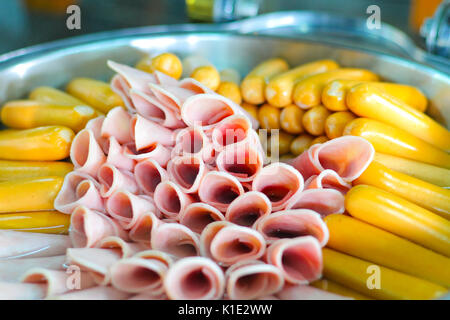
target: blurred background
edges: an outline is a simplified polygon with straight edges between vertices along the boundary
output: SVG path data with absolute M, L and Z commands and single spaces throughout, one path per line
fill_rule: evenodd
M 214 3 L 221 2 L 224 7 L 239 0 L 64 0 L 0 0 L 0 54 L 23 47 L 58 39 L 102 31 L 152 25 L 220 21 L 236 18 L 232 16 L 213 12 Z M 348 17 L 368 17 L 366 10 L 369 5 L 378 5 L 381 10 L 381 20 L 397 27 L 411 36 L 419 46 L 425 47 L 425 41 L 420 35 L 420 27 L 423 23 L 424 19 L 433 15 L 441 0 L 354 0 L 350 1 L 334 0 L 241 0 L 254 6 L 246 9 L 246 14 L 250 15 L 283 10 L 311 10 L 329 12 Z M 66 10 L 70 4 L 78 4 L 81 9 L 81 30 L 69 30 L 66 26 L 67 15 Z

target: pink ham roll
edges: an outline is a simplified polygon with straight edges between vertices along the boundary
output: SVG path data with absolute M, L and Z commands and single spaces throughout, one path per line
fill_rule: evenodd
M 69 233 L 70 238 L 74 247 L 94 247 L 104 238 L 110 236 L 117 236 L 126 239 L 128 238 L 126 231 L 112 218 L 100 212 L 92 210 L 82 206 L 80 206 L 74 210 L 71 216 L 71 226 Z
M 192 78 L 185 78 L 179 81 L 179 87 L 185 89 L 189 90 L 196 94 L 214 93 L 214 91 L 213 91 L 206 86 L 200 82 Z
M 220 150 L 224 147 L 231 144 L 238 143 L 247 139 L 249 135 L 249 131 L 252 130 L 252 125 L 250 121 L 246 116 L 237 114 L 228 117 L 224 119 L 215 126 L 214 126 L 211 137 L 212 137 L 212 141 L 216 150 Z
M 299 170 L 306 180 L 312 175 L 317 174 L 326 169 L 334 170 L 344 181 L 351 182 L 360 176 L 372 161 L 374 156 L 375 151 L 372 145 L 366 140 L 360 137 L 350 136 L 345 136 L 333 139 L 321 144 L 316 145 L 311 148 L 292 161 L 292 165 Z
M 149 249 L 151 250 L 144 250 L 139 252 L 134 255 L 134 257 L 143 259 L 152 260 L 156 260 L 162 263 L 168 267 L 169 267 L 174 263 L 174 259 L 177 259 L 174 256 L 162 251 L 157 250 L 153 250 Z
M 131 229 L 137 221 L 141 215 L 148 211 L 155 212 L 155 207 L 152 202 L 152 200 L 147 198 L 144 196 L 138 196 L 131 193 L 125 190 L 118 190 L 109 197 L 106 202 L 106 210 L 113 218 L 117 220 L 122 227 L 127 230 Z
M 133 257 L 131 258 L 121 259 L 112 266 L 110 271 L 111 275 L 111 283 L 116 289 L 131 293 L 137 293 L 146 292 L 155 296 L 159 296 L 164 293 L 163 284 L 163 279 L 168 267 L 163 263 L 157 260 Z
M 40 300 L 45 298 L 46 294 L 46 285 L 44 284 L 27 283 L 0 281 L 0 300 Z
M 182 191 L 180 187 L 176 183 L 169 181 L 166 181 L 159 183 L 155 190 L 154 197 L 155 204 L 162 213 L 169 218 L 174 218 L 190 204 L 194 201 L 194 199 Z
M 50 299 L 55 300 L 124 300 L 129 298 L 132 294 L 121 291 L 109 286 L 96 286 L 91 288 L 83 290 L 78 290 L 70 292 L 64 294 L 51 297 Z
M 99 192 L 100 186 L 97 181 L 88 175 L 77 171 L 71 172 L 65 176 L 63 184 L 60 191 L 54 201 L 54 205 L 55 209 L 61 212 L 69 214 L 72 213 L 75 208 L 82 205 L 95 210 L 104 211 L 104 202 Z
M 247 182 L 252 181 L 261 170 L 264 162 L 264 158 L 258 147 L 254 143 L 246 142 L 244 143 L 240 143 L 229 145 L 222 150 L 218 155 L 216 160 L 216 164 L 219 171 L 226 172 L 232 175 L 242 182 Z
M 132 135 L 134 139 L 136 148 L 139 151 L 155 144 L 156 143 L 161 144 L 165 146 L 173 146 L 175 139 L 173 131 L 167 128 L 162 126 L 157 123 L 146 119 L 139 115 L 135 115 L 131 121 L 131 125 Z
M 291 239 L 281 239 L 274 242 L 268 247 L 266 256 L 267 262 L 274 265 L 282 271 L 286 282 L 294 284 L 306 284 L 320 278 L 322 273 L 322 257 L 321 246 L 317 239 L 312 236 L 304 236 Z
M 164 280 L 164 286 L 166 294 L 170 299 L 177 300 L 216 300 L 222 298 L 225 287 L 225 280 L 223 272 L 219 266 L 210 259 L 202 257 L 189 257 L 180 260 L 170 267 Z
M 136 90 L 130 90 L 130 96 L 137 111 L 140 115 L 149 120 L 160 124 L 165 127 L 174 129 L 179 128 L 185 127 L 184 123 L 181 119 L 181 115 L 179 111 L 178 112 L 168 107 L 162 103 L 155 97 Z
M 122 144 L 132 141 L 130 123 L 131 119 L 131 115 L 121 107 L 115 107 L 109 111 L 107 115 L 102 124 L 101 133 L 102 137 L 108 138 L 112 136 L 116 138 L 118 142 Z
M 353 300 L 350 298 L 346 297 L 325 291 L 311 286 L 303 285 L 286 285 L 281 291 L 277 293 L 277 297 L 283 300 Z
M 150 212 L 146 212 L 140 216 L 130 231 L 129 234 L 130 239 L 136 242 L 143 243 L 150 246 L 151 235 L 153 231 L 157 228 L 161 221 L 154 213 Z
M 204 162 L 201 157 L 196 156 L 192 155 L 185 155 L 172 158 L 167 165 L 167 171 L 172 181 L 174 181 L 180 188 L 183 192 L 188 193 L 196 193 L 198 190 L 201 181 L 205 175 L 208 171 Z
M 200 244 L 198 235 L 185 226 L 177 223 L 165 223 L 160 225 L 152 232 L 151 239 L 151 245 L 152 249 L 165 252 L 179 258 L 198 255 L 200 250 Z
M 213 222 L 218 221 L 222 221 L 226 219 L 219 210 L 214 207 L 204 203 L 196 202 L 198 203 L 193 203 L 188 206 L 180 213 L 179 218 L 179 222 L 184 225 L 191 229 L 191 230 L 200 234 L 207 225 Z
M 206 130 L 210 129 L 224 119 L 238 113 L 236 105 L 228 99 L 222 96 L 215 94 L 198 94 L 192 96 L 185 101 L 181 109 L 181 116 L 184 122 L 189 126 L 199 126 Z
M 56 255 L 58 256 L 35 258 L 30 258 L 3 260 L 0 259 L 0 281 L 7 281 L 14 282 L 18 281 L 20 276 L 28 270 L 32 268 L 40 267 L 53 270 L 62 270 L 63 265 L 65 261 L 65 255 Z
M 158 84 L 172 86 L 177 86 L 179 85 L 179 81 L 172 77 L 158 70 L 154 70 L 153 74 Z
M 110 60 L 106 63 L 110 68 L 119 74 L 126 82 L 128 88 L 138 90 L 150 94 L 151 92 L 148 86 L 150 82 L 151 83 L 158 83 L 154 75 L 119 63 Z
M 230 223 L 214 222 L 204 229 L 200 240 L 203 252 L 215 260 L 220 264 L 224 266 L 228 266 L 240 261 L 258 259 L 265 253 L 266 243 L 261 234 L 255 230 Z
M 327 169 L 323 171 L 318 175 L 314 175 L 309 178 L 305 183 L 305 189 L 321 189 L 330 188 L 339 191 L 344 194 L 348 192 L 351 188 L 351 184 L 343 180 L 334 170 Z
M 105 116 L 100 116 L 95 118 L 88 121 L 85 127 L 85 129 L 90 129 L 94 135 L 95 139 L 104 152 L 105 154 L 107 151 L 107 139 L 101 136 L 101 129 L 103 125 L 104 119 L 105 121 Z
M 94 135 L 91 129 L 84 129 L 77 133 L 77 134 L 73 140 L 70 151 L 70 156 L 71 160 L 74 165 L 75 169 L 80 172 L 88 174 L 92 176 L 92 177 L 96 177 L 99 167 L 106 161 L 106 157 L 101 147 L 96 140 Z
M 344 195 L 340 192 L 336 190 L 332 189 L 309 189 L 301 192 L 292 197 L 288 202 L 285 209 L 309 209 L 319 213 L 322 217 L 322 218 L 330 214 L 336 213 L 340 214 L 345 211 L 345 199 Z
M 304 184 L 303 178 L 301 174 L 291 166 L 286 164 L 277 162 L 269 165 L 263 168 L 253 181 L 252 186 L 252 190 L 264 193 L 269 198 L 272 204 L 272 210 L 276 211 L 284 208 L 289 200 L 295 195 L 299 193 L 303 190 Z
M 65 235 L 44 234 L 36 233 L 22 232 L 7 230 L 0 230 L 0 260 L 23 258 L 27 258 L 50 257 L 65 254 L 66 249 L 72 245 L 69 237 Z
M 43 268 L 34 268 L 27 271 L 22 277 L 21 282 L 25 283 L 38 284 L 44 285 L 46 298 L 68 292 L 72 290 L 81 290 L 93 287 L 95 283 L 88 273 L 83 272 L 79 272 L 77 278 L 77 275 L 69 272 L 63 271 L 51 270 Z
M 167 172 L 158 162 L 153 159 L 146 159 L 139 162 L 135 167 L 134 172 L 134 176 L 137 184 L 142 191 L 149 196 L 153 196 L 156 188 L 158 184 L 169 179 Z
M 272 214 L 264 216 L 257 221 L 254 227 L 258 231 L 263 235 L 268 243 L 271 243 L 276 240 L 284 238 L 292 238 L 309 235 L 314 236 L 319 242 L 322 247 L 326 245 L 329 237 L 329 233 L 326 225 L 318 213 L 307 209 L 298 209 L 294 210 L 288 210 L 276 212 Z
M 228 298 L 234 300 L 246 300 L 255 299 L 273 294 L 281 290 L 284 284 L 284 278 L 281 270 L 272 265 L 270 265 L 258 260 L 251 260 L 238 263 L 228 268 L 225 274 L 227 280 L 226 285 Z
M 100 195 L 105 198 L 109 197 L 116 191 L 122 189 L 126 190 L 134 194 L 139 192 L 138 186 L 135 181 L 134 176 L 131 172 L 120 170 L 111 164 L 105 163 L 99 168 L 98 175 L 98 180 L 101 184 L 100 191 Z
M 268 197 L 264 194 L 260 192 L 256 191 L 250 191 L 243 194 L 237 198 L 231 203 L 227 209 L 225 216 L 227 220 L 234 223 L 242 226 L 251 227 L 255 222 L 259 218 L 270 214 L 272 210 L 272 206 L 270 201 Z
M 117 74 L 111 79 L 110 84 L 110 86 L 113 92 L 114 92 L 119 95 L 124 102 L 125 105 L 128 111 L 132 112 L 136 111 L 131 100 L 129 95 L 130 89 L 130 87 L 126 81 L 121 75 Z
M 202 179 L 199 187 L 198 194 L 201 201 L 213 206 L 224 213 L 233 200 L 234 200 L 245 192 L 240 182 L 233 176 L 225 172 L 210 171 Z
M 125 145 L 124 153 L 127 158 L 139 161 L 147 159 L 152 159 L 158 162 L 162 167 L 166 167 L 167 163 L 171 157 L 171 149 L 166 147 L 159 143 L 152 144 L 146 148 L 137 151 L 134 143 L 130 143 Z
M 125 155 L 125 148 L 117 141 L 115 137 L 110 137 L 105 144 L 107 156 L 106 162 L 120 169 L 132 172 L 134 169 L 136 161 L 130 158 Z
M 195 126 L 193 127 L 189 127 L 179 131 L 176 136 L 176 144 L 173 150 L 174 155 L 193 155 L 202 157 L 203 161 L 209 162 L 213 159 L 215 155 L 215 151 L 213 145 L 208 137 L 200 127 Z

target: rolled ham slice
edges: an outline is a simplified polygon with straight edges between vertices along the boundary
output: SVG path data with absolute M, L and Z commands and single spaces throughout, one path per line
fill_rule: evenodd
M 192 78 L 185 78 L 179 81 L 179 87 L 189 90 L 197 94 L 214 93 L 214 91 L 213 91 L 206 86 L 200 82 Z
M 46 295 L 46 284 L 23 283 L 0 281 L 0 300 L 37 300 L 44 299 Z
M 161 220 L 152 212 L 146 212 L 140 216 L 130 231 L 129 234 L 130 239 L 136 242 L 142 243 L 150 246 L 150 243 L 152 231 L 156 229 L 161 222 Z
M 225 172 L 210 171 L 205 175 L 201 181 L 198 192 L 198 195 L 201 201 L 213 206 L 224 213 L 232 202 L 232 201 L 244 193 L 244 190 L 240 182 L 233 176 Z
M 197 202 L 189 205 L 181 212 L 178 218 L 180 223 L 186 226 L 191 229 L 191 230 L 200 234 L 207 225 L 213 222 L 217 221 L 221 221 L 226 220 L 224 216 L 219 210 L 212 206 L 205 203 Z
M 175 112 L 179 113 L 182 106 L 187 99 L 192 96 L 196 94 L 194 91 L 181 87 L 177 85 L 149 84 L 150 89 L 154 96 L 166 106 Z
M 153 74 L 158 83 L 162 85 L 177 86 L 179 85 L 179 81 L 174 78 L 158 70 L 154 70 Z
M 201 238 L 202 251 L 223 266 L 228 266 L 240 261 L 249 260 L 255 260 L 260 258 L 265 253 L 266 243 L 261 234 L 255 230 L 246 227 L 242 227 L 231 223 L 215 222 L 204 229 Z
M 160 124 L 165 127 L 174 129 L 177 128 L 181 128 L 186 126 L 181 119 L 181 115 L 179 111 L 178 112 L 168 107 L 162 103 L 155 97 L 136 90 L 130 90 L 130 96 L 137 111 L 140 115 L 149 120 Z
M 188 257 L 178 261 L 170 267 L 164 280 L 164 286 L 166 294 L 170 299 L 177 300 L 214 300 L 222 298 L 225 287 L 225 280 L 223 272 L 217 264 L 208 258 L 202 257 Z
M 5 260 L 6 261 L 0 260 L 0 282 L 3 281 L 15 282 L 19 281 L 20 276 L 28 270 L 32 268 L 40 267 L 48 269 L 57 270 L 61 270 L 65 261 L 65 255 L 58 255 L 51 257 L 32 258 Z
M 158 162 L 162 167 L 166 167 L 167 163 L 171 157 L 171 149 L 166 147 L 159 143 L 156 143 L 138 151 L 133 143 L 125 145 L 124 153 L 127 158 L 139 161 L 147 159 L 152 159 Z
M 252 129 L 252 125 L 249 119 L 243 115 L 238 114 L 227 117 L 220 122 L 213 128 L 211 136 L 213 144 L 216 150 L 220 150 L 224 147 L 231 144 L 238 143 L 247 139 L 249 135 L 249 131 Z
M 225 216 L 226 220 L 242 226 L 250 227 L 261 217 L 268 215 L 272 212 L 272 206 L 270 201 L 268 197 L 264 194 L 260 192 L 256 191 L 249 191 L 236 198 L 228 207 Z
M 350 298 L 346 297 L 325 291 L 311 286 L 303 285 L 286 285 L 281 291 L 277 293 L 277 297 L 283 300 L 353 300 Z
M 72 142 L 70 152 L 70 156 L 71 160 L 74 165 L 75 169 L 80 172 L 88 174 L 92 176 L 92 177 L 96 177 L 99 167 L 106 161 L 106 157 L 101 147 L 95 138 L 94 134 L 91 129 L 83 129 L 75 136 Z
M 340 214 L 345 211 L 345 199 L 344 195 L 340 192 L 336 190 L 332 189 L 309 189 L 301 192 L 297 194 L 290 199 L 286 205 L 286 209 L 309 209 L 319 213 L 323 218 L 328 215 L 335 213 Z
M 360 176 L 372 161 L 374 156 L 375 151 L 371 143 L 363 138 L 354 136 L 344 136 L 327 141 L 322 144 L 317 144 L 293 160 L 291 164 L 301 172 L 306 180 L 312 175 L 317 174 L 326 169 L 334 170 L 344 181 L 351 182 Z
M 0 261 L 11 259 L 23 258 L 27 258 L 50 257 L 65 254 L 67 248 L 71 247 L 71 241 L 69 236 L 63 235 L 45 234 L 13 231 L 7 230 L 0 230 Z
M 174 218 L 178 216 L 186 207 L 194 201 L 194 199 L 182 191 L 180 187 L 176 183 L 169 181 L 166 181 L 159 183 L 155 190 L 154 197 L 155 204 L 162 213 L 164 215 L 169 218 Z
M 240 143 L 229 145 L 222 150 L 218 155 L 216 161 L 217 168 L 219 171 L 226 172 L 232 175 L 242 182 L 251 182 L 261 170 L 264 163 L 264 158 L 258 147 L 253 143 Z
M 158 184 L 164 181 L 168 180 L 169 177 L 166 170 L 156 161 L 153 159 L 146 159 L 141 161 L 135 166 L 134 173 L 134 177 L 139 188 L 146 194 L 152 197 Z
M 200 156 L 204 162 L 209 163 L 212 161 L 216 153 L 214 149 L 213 145 L 208 137 L 202 129 L 198 126 L 194 126 L 183 129 L 178 132 L 176 136 L 176 144 L 173 150 L 174 155 L 181 155 L 179 156 L 189 155 Z
M 323 171 L 318 175 L 314 175 L 309 178 L 305 183 L 305 189 L 322 189 L 329 188 L 334 189 L 341 192 L 341 193 L 346 194 L 351 188 L 351 184 L 343 180 L 334 170 L 327 169 Z
M 60 295 L 49 297 L 49 299 L 56 300 L 125 300 L 129 298 L 132 294 L 126 292 L 120 291 L 110 286 L 97 286 L 82 290 L 78 290 L 70 292 Z
M 162 263 L 168 267 L 170 267 L 174 262 L 175 257 L 174 256 L 162 251 L 158 250 L 146 250 L 138 252 L 134 256 L 134 257 L 143 259 L 152 260 L 156 260 Z
M 71 214 L 75 208 L 79 206 L 85 206 L 95 210 L 104 211 L 104 202 L 100 194 L 100 184 L 90 176 L 77 170 L 72 172 L 71 172 L 65 176 L 63 184 L 60 191 L 54 201 L 54 205 L 55 209 L 63 213 Z
M 274 242 L 268 247 L 266 257 L 267 262 L 274 265 L 282 271 L 286 282 L 293 284 L 306 284 L 320 278 L 322 273 L 322 257 L 321 246 L 317 239 L 312 236 L 304 236 L 291 239 L 281 239 Z
M 262 169 L 254 179 L 252 185 L 252 190 L 262 192 L 268 197 L 272 204 L 272 210 L 277 211 L 283 209 L 291 198 L 302 191 L 304 186 L 303 176 L 291 166 L 283 163 L 272 163 Z
M 101 184 L 100 191 L 100 195 L 105 198 L 109 197 L 115 192 L 121 189 L 126 190 L 136 195 L 139 191 L 138 185 L 136 184 L 133 173 L 116 168 L 113 164 L 105 163 L 99 168 L 98 175 L 98 180 Z
M 110 86 L 112 90 L 112 91 L 119 95 L 124 102 L 125 105 L 128 111 L 132 112 L 136 111 L 131 100 L 129 95 L 130 89 L 130 87 L 126 81 L 121 75 L 117 74 L 111 79 Z
M 126 143 L 132 141 L 130 124 L 131 122 L 131 115 L 121 107 L 115 107 L 109 111 L 106 117 L 103 122 L 101 129 L 101 133 L 102 137 L 107 138 L 111 137 L 111 136 L 115 137 L 120 144 Z
M 141 215 L 142 215 L 146 212 L 155 212 L 155 207 L 152 202 L 152 200 L 142 196 L 135 195 L 125 190 L 118 190 L 109 197 L 106 202 L 106 210 L 113 218 L 117 220 L 122 227 L 127 230 L 131 229 L 137 221 Z
M 90 275 L 84 272 L 80 272 L 77 274 L 69 272 L 63 271 L 51 270 L 43 268 L 34 268 L 27 271 L 22 277 L 21 282 L 25 283 L 38 284 L 44 285 L 45 295 L 44 297 L 48 297 L 65 293 L 74 290 L 81 290 L 93 287 L 95 283 Z
M 158 83 L 154 75 L 134 68 L 130 67 L 126 65 L 114 62 L 115 61 L 108 60 L 107 65 L 113 70 L 122 76 L 122 78 L 126 81 L 127 85 L 130 89 L 133 89 L 141 91 L 145 93 L 151 93 L 148 86 L 149 83 Z
M 234 300 L 246 300 L 255 299 L 271 295 L 281 290 L 284 284 L 284 278 L 281 270 L 272 265 L 270 265 L 258 260 L 254 260 L 252 261 L 246 261 L 235 264 L 228 268 L 225 274 L 226 278 L 226 291 L 229 299 Z
M 167 165 L 167 171 L 170 177 L 180 188 L 183 192 L 188 193 L 195 193 L 199 190 L 200 183 L 203 178 L 208 171 L 205 164 L 202 159 L 203 158 L 193 155 L 176 156 L 170 160 Z
M 132 118 L 131 123 L 131 128 L 133 137 L 135 142 L 136 150 L 139 151 L 153 145 L 157 143 L 166 146 L 173 146 L 175 141 L 175 137 L 172 130 L 168 129 L 157 123 L 153 121 L 146 119 L 139 115 L 137 115 Z
M 309 235 L 314 236 L 319 242 L 322 247 L 325 246 L 328 241 L 329 233 L 326 225 L 318 213 L 307 209 L 297 209 L 295 210 L 288 210 L 276 212 L 269 215 L 264 216 L 257 221 L 254 228 L 262 234 L 268 243 L 272 243 L 276 240 L 286 238 L 294 238 Z
M 111 275 L 111 283 L 116 289 L 127 292 L 134 293 L 147 292 L 152 295 L 159 296 L 164 293 L 163 284 L 163 279 L 168 267 L 163 263 L 157 260 L 133 257 L 131 258 L 121 259 L 112 266 L 110 271 Z
M 176 257 L 181 258 L 198 255 L 200 251 L 200 243 L 198 235 L 185 226 L 177 223 L 164 223 L 166 224 L 161 224 L 152 232 L 151 239 L 151 245 L 152 249 L 162 251 L 170 254 Z
M 130 158 L 125 155 L 125 148 L 121 145 L 119 143 L 116 138 L 111 136 L 108 140 L 106 144 L 105 144 L 107 152 L 107 157 L 106 162 L 120 169 L 128 171 L 133 172 L 135 165 L 136 161 Z
M 74 247 L 94 247 L 104 238 L 110 236 L 117 236 L 125 239 L 129 238 L 126 232 L 114 219 L 100 212 L 92 210 L 82 206 L 80 206 L 74 210 L 71 216 L 71 226 L 69 233 L 70 238 Z

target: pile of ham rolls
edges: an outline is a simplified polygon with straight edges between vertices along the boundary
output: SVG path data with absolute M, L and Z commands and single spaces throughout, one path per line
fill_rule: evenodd
M 371 162 L 375 152 L 371 144 L 359 137 L 346 136 L 315 145 L 289 163 L 268 162 L 256 130 L 259 124 L 239 106 L 192 79 L 177 80 L 158 72 L 150 74 L 109 60 L 109 65 L 116 73 L 110 85 L 124 100 L 128 110 L 120 107 L 114 108 L 105 116 L 93 119 L 74 137 L 70 157 L 76 169 L 67 175 L 54 204 L 57 210 L 71 215 L 70 244 L 65 253 L 65 268 L 78 267 L 83 278 L 80 290 L 71 290 L 57 282 L 70 276 L 64 271 L 49 269 L 29 270 L 22 278 L 23 284 L 37 283 L 46 285 L 45 297 L 73 299 L 294 299 L 302 296 L 302 287 L 322 276 L 322 249 L 328 241 L 328 230 L 322 218 L 328 214 L 344 212 L 344 196 L 351 186 L 351 181 L 357 178 Z M 320 289 L 307 287 L 308 292 Z

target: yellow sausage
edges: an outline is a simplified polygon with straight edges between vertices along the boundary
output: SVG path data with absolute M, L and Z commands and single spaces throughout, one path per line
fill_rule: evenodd
M 71 129 L 63 126 L 46 126 L 31 129 L 21 130 L 8 130 L 0 131 L 0 159 L 9 160 L 51 161 L 56 160 L 60 160 L 68 157 L 70 152 L 70 146 L 75 134 Z
M 348 123 L 344 130 L 344 135 L 353 135 L 362 137 L 371 142 L 376 151 L 379 152 L 423 162 L 445 168 L 450 169 L 450 155 L 444 151 L 433 146 L 403 130 L 375 120 L 363 118 L 359 118 Z
M 375 299 L 390 300 L 421 300 L 436 299 L 447 293 L 446 288 L 424 280 L 381 266 L 332 250 L 328 248 L 323 248 L 323 261 L 324 265 L 323 274 L 329 279 L 346 286 L 360 293 Z M 377 276 L 379 276 L 379 281 L 377 284 Z
M 53 203 L 63 183 L 63 177 L 49 176 L 50 177 L 28 178 L 19 179 L 12 181 L 0 182 L 0 213 L 10 213 L 31 211 L 50 210 L 54 209 Z
M 6 213 L 0 214 L 0 229 L 5 229 L 26 232 L 56 234 L 68 234 L 68 231 L 70 223 L 70 215 L 61 213 L 56 211 L 32 211 L 34 212 Z
M 0 160 L 0 181 L 14 180 L 24 178 L 32 178 L 48 176 L 59 176 L 64 177 L 68 173 L 73 171 L 73 164 L 68 162 L 54 161 L 49 162 L 41 161 L 20 161 Z
M 433 145 L 446 151 L 450 151 L 450 132 L 431 118 L 423 113 L 418 111 L 378 88 L 370 84 L 361 84 L 349 90 L 346 100 L 348 108 L 357 115 L 364 117 L 373 119 L 399 128 Z
M 18 100 L 16 101 L 10 101 L 3 106 L 1 112 L 1 120 L 6 126 L 17 129 L 27 129 L 41 126 L 54 125 L 61 125 L 66 126 L 77 132 L 83 129 L 89 120 L 96 117 L 97 114 L 93 108 L 84 105 L 76 106 L 55 105 L 42 102 L 27 100 Z
M 250 114 L 253 118 L 258 119 L 258 110 L 259 110 L 257 105 L 251 104 L 246 102 L 242 102 L 241 107 Z
M 217 89 L 217 93 L 231 100 L 237 104 L 239 105 L 242 103 L 242 99 L 240 89 L 238 85 L 236 83 L 228 81 L 222 81 Z
M 273 129 L 280 129 L 280 109 L 272 106 L 268 104 L 264 104 L 259 108 L 258 113 L 258 118 L 261 128 L 269 130 L 269 131 Z
M 163 53 L 154 57 L 146 56 L 141 59 L 136 65 L 136 68 L 147 72 L 152 73 L 156 70 L 166 74 L 178 80 L 181 77 L 183 69 L 181 60 L 173 53 Z
M 325 132 L 329 139 L 333 139 L 342 136 L 345 126 L 350 122 L 356 118 L 354 114 L 350 112 L 346 111 L 336 112 L 331 114 L 326 118 L 324 126 Z
M 267 151 L 271 153 L 272 157 L 274 155 L 272 151 L 273 151 L 277 152 L 279 156 L 281 156 L 290 152 L 290 147 L 291 143 L 294 138 L 295 137 L 291 135 L 282 131 L 277 132 L 279 133 L 272 133 L 269 139 L 268 140 Z
M 292 103 L 292 94 L 294 86 L 297 82 L 305 77 L 335 69 L 336 69 L 340 66 L 335 61 L 331 60 L 320 60 L 304 64 L 277 75 L 272 78 L 268 83 L 265 89 L 265 95 L 268 102 L 273 106 L 282 107 L 286 106 Z
M 66 89 L 68 93 L 84 101 L 96 109 L 105 114 L 112 109 L 118 106 L 124 106 L 124 103 L 118 94 L 113 91 L 108 83 L 92 79 L 86 78 L 75 78 L 67 85 Z
M 363 221 L 416 243 L 448 257 L 450 256 L 450 221 L 413 203 L 393 194 L 378 188 L 367 185 L 359 185 L 354 187 L 346 194 L 345 201 L 345 209 L 354 217 Z
M 220 84 L 220 75 L 218 71 L 215 67 L 211 65 L 206 65 L 208 66 L 201 66 L 195 69 L 190 76 L 192 78 L 202 83 L 209 88 L 215 92 L 218 88 Z
M 372 300 L 372 298 L 371 298 L 351 289 L 344 286 L 338 283 L 328 279 L 321 279 L 316 281 L 315 281 L 310 284 L 312 286 L 329 292 L 348 297 L 352 298 L 356 300 Z
M 316 106 L 306 111 L 302 119 L 303 126 L 307 132 L 311 134 L 317 136 L 325 134 L 325 124 L 326 120 L 331 113 L 323 106 L 319 105 L 321 106 Z
M 325 142 L 329 140 L 326 136 L 319 136 L 315 138 L 314 138 L 311 143 L 311 145 L 324 143 Z
M 314 75 L 311 76 L 299 81 L 294 88 L 293 99 L 296 105 L 306 109 L 321 104 L 321 99 L 322 91 L 326 84 L 334 80 L 341 79 L 374 81 L 378 80 L 378 76 L 372 72 L 364 69 L 346 68 L 341 68 Z
M 290 150 L 293 155 L 297 156 L 304 152 L 305 151 L 311 146 L 314 139 L 315 138 L 308 134 L 304 134 L 297 136 L 291 143 Z
M 423 112 L 426 110 L 428 102 L 426 96 L 417 88 L 409 85 L 385 82 L 365 82 L 354 80 L 336 80 L 327 84 L 322 91 L 322 104 L 332 111 L 343 111 L 347 110 L 346 97 L 348 90 L 357 85 L 364 83 L 368 83 L 387 92 L 389 94 L 401 100 L 410 106 L 418 110 Z
M 74 106 L 72 107 L 83 105 L 87 105 L 87 103 L 78 99 L 71 95 L 60 90 L 50 87 L 38 87 L 32 91 L 29 95 L 29 99 L 41 102 L 57 105 L 61 105 Z
M 330 233 L 330 237 L 327 245 L 328 247 L 353 256 L 417 277 L 427 280 L 446 287 L 450 287 L 450 259 L 446 257 L 386 231 L 351 217 L 339 214 L 333 214 L 325 217 L 325 221 Z
M 250 72 L 243 80 L 241 84 L 241 91 L 244 101 L 254 104 L 261 104 L 266 101 L 265 96 L 265 91 L 266 83 L 274 76 L 283 72 L 287 71 L 289 67 L 287 62 L 283 59 L 279 58 L 274 58 L 265 61 L 259 64 L 253 69 Z
M 375 154 L 374 160 L 393 170 L 406 174 L 441 187 L 450 187 L 450 170 L 442 168 L 421 162 L 411 160 L 390 155 L 377 152 Z
M 436 213 L 445 218 L 450 219 L 450 190 L 442 188 L 421 180 L 399 172 L 390 169 L 374 160 L 368 167 L 359 178 L 354 181 L 354 184 L 364 184 L 374 186 L 406 199 L 420 206 Z
M 303 116 L 305 111 L 293 104 L 292 104 L 283 108 L 280 115 L 280 125 L 282 129 L 291 134 L 299 134 L 304 131 L 302 123 Z

